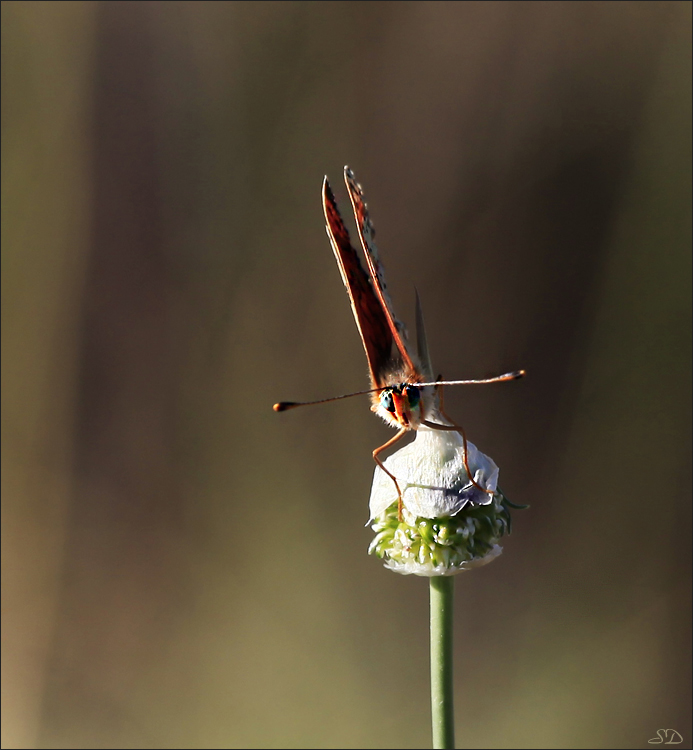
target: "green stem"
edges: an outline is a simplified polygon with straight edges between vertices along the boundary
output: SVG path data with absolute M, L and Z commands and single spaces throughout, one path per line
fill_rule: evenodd
M 430 625 L 431 647 L 431 693 L 433 748 L 437 750 L 454 750 L 453 654 L 453 606 L 454 578 L 450 576 L 435 576 L 430 578 Z

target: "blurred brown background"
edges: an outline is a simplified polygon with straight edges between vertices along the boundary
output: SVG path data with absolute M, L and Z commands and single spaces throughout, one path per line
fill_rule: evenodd
M 434 365 L 448 377 L 476 377 L 525 367 L 525 382 L 447 392 L 448 409 L 501 468 L 501 484 L 510 498 L 532 508 L 514 515 L 515 529 L 497 563 L 456 579 L 456 729 L 459 747 L 646 747 L 658 729 L 675 728 L 690 746 L 691 297 L 691 4 L 687 2 L 275 3 L 78 3 L 2 3 L 2 583 L 3 747 L 420 747 L 430 745 L 426 581 L 392 574 L 365 552 L 372 535 L 364 526 L 373 465 L 369 452 L 392 434 L 368 412 L 366 398 L 276 416 L 272 402 L 323 397 L 366 387 L 366 361 L 324 229 L 319 194 L 325 172 L 345 205 L 340 170 L 348 163 L 365 187 L 396 309 L 413 324 L 413 284 L 422 296 Z

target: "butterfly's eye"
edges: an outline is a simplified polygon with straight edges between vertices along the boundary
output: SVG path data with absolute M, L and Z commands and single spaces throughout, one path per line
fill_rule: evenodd
M 420 400 L 420 391 L 417 387 L 410 385 L 406 385 L 404 390 L 406 395 L 409 402 L 410 408 L 415 408 L 418 404 Z
M 380 398 L 380 402 L 382 407 L 391 413 L 395 413 L 395 408 L 392 393 L 388 390 L 381 392 Z

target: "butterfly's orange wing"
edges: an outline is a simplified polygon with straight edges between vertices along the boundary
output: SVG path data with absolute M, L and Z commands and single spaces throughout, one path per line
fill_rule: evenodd
M 373 387 L 381 387 L 384 383 L 384 375 L 392 369 L 392 343 L 393 339 L 389 319 L 357 254 L 351 244 L 348 232 L 341 217 L 327 178 L 323 182 L 323 205 L 326 221 L 326 229 L 350 300 L 353 313 L 366 353 Z
M 409 376 L 417 373 L 419 368 L 415 365 L 407 346 L 406 337 L 406 328 L 394 315 L 377 249 L 374 242 L 375 232 L 370 219 L 361 186 L 357 183 L 351 169 L 344 167 L 344 176 L 354 212 L 358 232 L 370 275 L 373 289 L 377 297 L 405 369 L 409 371 Z

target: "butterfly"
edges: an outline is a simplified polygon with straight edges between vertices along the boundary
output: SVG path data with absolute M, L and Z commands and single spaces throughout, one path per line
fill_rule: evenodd
M 384 465 L 378 454 L 392 446 L 411 430 L 416 430 L 423 425 L 431 429 L 458 431 L 463 438 L 463 461 L 471 484 L 483 492 L 490 492 L 476 483 L 467 464 L 467 442 L 464 430 L 446 415 L 442 406 L 442 387 L 448 385 L 495 383 L 522 378 L 526 372 L 521 370 L 486 379 L 446 381 L 434 378 L 428 349 L 420 300 L 416 292 L 416 350 L 410 346 L 406 326 L 395 316 L 385 280 L 383 268 L 374 239 L 375 233 L 361 189 L 350 168 L 344 167 L 344 176 L 367 269 L 362 264 L 343 221 L 327 177 L 323 181 L 322 200 L 327 232 L 351 305 L 352 310 L 367 358 L 371 389 L 311 402 L 280 402 L 273 405 L 274 410 L 279 412 L 305 405 L 325 403 L 358 395 L 370 395 L 373 411 L 398 431 L 395 436 L 372 452 L 374 460 L 393 480 L 398 494 L 400 520 L 402 516 L 402 494 L 397 479 Z

